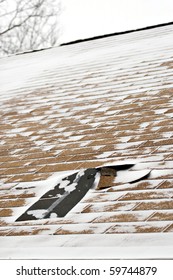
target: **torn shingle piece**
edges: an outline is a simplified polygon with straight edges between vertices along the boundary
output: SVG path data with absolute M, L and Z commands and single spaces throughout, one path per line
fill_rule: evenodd
M 95 176 L 97 172 L 97 169 L 86 169 L 88 170 L 78 172 L 68 176 L 63 179 L 61 179 L 59 183 L 54 187 L 46 193 L 34 204 L 23 214 L 16 221 L 26 220 L 30 220 L 47 218 L 54 217 L 62 217 L 66 215 L 83 197 L 86 193 L 92 186 L 95 180 Z

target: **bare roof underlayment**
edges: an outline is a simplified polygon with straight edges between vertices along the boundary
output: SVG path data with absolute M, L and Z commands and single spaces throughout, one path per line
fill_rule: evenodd
M 172 258 L 173 226 L 173 87 L 173 56 L 172 52 L 173 38 L 173 25 L 170 25 L 117 36 L 113 36 L 55 48 L 43 51 L 0 59 L 0 201 L 0 258 L 28 257 L 49 258 L 69 255 L 68 247 L 73 247 L 70 256 L 77 256 L 85 254 L 89 256 L 138 257 L 156 257 Z M 54 213 L 47 219 L 39 219 L 39 212 L 36 213 L 38 220 L 15 221 L 45 194 L 54 188 L 64 177 L 92 168 L 98 168 L 102 166 L 124 166 L 129 167 L 116 170 L 114 176 L 104 171 L 100 182 L 101 188 L 91 187 L 85 196 L 63 217 L 57 217 Z

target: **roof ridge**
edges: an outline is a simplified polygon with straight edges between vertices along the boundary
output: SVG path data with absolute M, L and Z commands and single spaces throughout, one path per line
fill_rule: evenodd
M 60 44 L 59 46 L 64 46 L 69 45 L 76 44 L 89 41 L 101 39 L 109 37 L 117 36 L 126 34 L 131 33 L 142 31 L 143 31 L 156 28 L 172 25 L 173 25 L 173 22 L 169 22 L 165 23 L 154 25 L 144 27 L 140 28 L 134 29 L 123 31 L 117 32 L 101 35 L 96 36 L 83 39 L 79 39 L 72 41 Z

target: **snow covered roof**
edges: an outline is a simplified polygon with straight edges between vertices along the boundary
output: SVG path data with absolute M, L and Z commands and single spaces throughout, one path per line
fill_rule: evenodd
M 0 170 L 0 258 L 21 257 L 52 257 L 62 253 L 62 249 L 57 251 L 56 248 L 104 247 L 109 247 L 112 256 L 132 256 L 132 247 L 137 257 L 156 256 L 173 257 L 170 245 L 173 241 L 173 100 L 173 57 L 172 53 L 173 37 L 173 25 L 166 26 L 117 36 L 113 36 L 55 48 L 43 51 L 0 59 Z M 15 221 L 46 193 L 53 189 L 64 177 L 90 169 L 98 168 L 102 166 L 114 166 L 116 172 L 114 178 L 104 173 L 100 182 L 101 188 L 92 187 L 81 200 L 63 218 L 52 215 L 46 220 L 39 210 L 35 213 L 37 219 L 32 220 Z M 117 248 L 112 253 L 111 248 Z

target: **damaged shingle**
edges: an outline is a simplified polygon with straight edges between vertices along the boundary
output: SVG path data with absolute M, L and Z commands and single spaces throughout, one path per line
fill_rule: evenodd
M 150 171 L 151 170 L 133 171 L 126 170 L 134 166 L 134 164 L 118 164 L 116 165 L 108 166 L 104 166 L 96 168 L 90 168 L 85 170 L 81 170 L 60 180 L 53 188 L 48 191 L 24 213 L 15 221 L 20 221 L 41 219 L 63 217 L 85 196 L 89 189 L 90 189 L 94 186 L 97 190 L 107 188 L 113 186 L 115 182 L 122 182 L 126 181 L 132 183 L 137 182 L 145 178 L 149 175 Z M 99 181 L 98 178 L 98 174 L 99 176 Z
M 96 169 L 87 169 L 87 170 L 76 173 L 64 178 L 52 189 L 46 193 L 34 204 L 23 214 L 16 220 L 18 221 L 33 220 L 37 219 L 50 218 L 50 216 L 59 217 L 63 217 L 82 199 L 87 192 L 92 186 L 94 182 L 97 171 Z
M 116 182 L 119 183 L 136 183 L 140 181 L 141 180 L 147 179 L 150 174 L 151 171 L 148 169 L 144 170 L 142 170 L 128 171 L 130 170 L 126 171 L 119 171 L 117 174 Z

